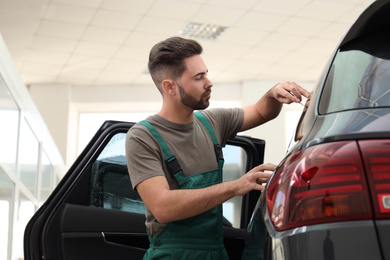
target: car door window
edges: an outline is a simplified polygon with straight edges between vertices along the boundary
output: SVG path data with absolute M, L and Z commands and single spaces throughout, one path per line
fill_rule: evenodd
M 118 133 L 112 137 L 93 164 L 91 174 L 91 187 L 90 202 L 92 206 L 123 211 L 144 214 L 145 210 L 145 205 L 137 192 L 133 191 L 127 168 L 125 152 L 125 143 L 126 133 Z M 225 160 L 223 181 L 230 181 L 239 178 L 245 173 L 246 161 L 246 153 L 244 149 L 238 146 L 231 145 L 227 145 L 223 150 Z M 223 205 L 223 209 L 225 220 L 225 225 L 231 226 L 239 228 L 241 221 L 242 196 L 238 196 L 226 201 Z
M 127 168 L 125 153 L 125 143 L 126 133 L 118 133 L 112 137 L 99 156 L 93 164 L 91 174 L 91 205 L 108 209 L 112 209 L 136 213 L 144 214 L 145 210 L 145 206 L 138 193 L 132 189 L 132 187 Z

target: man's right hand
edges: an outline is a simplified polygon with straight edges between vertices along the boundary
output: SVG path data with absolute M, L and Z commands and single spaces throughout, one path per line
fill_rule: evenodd
M 266 164 L 262 164 L 258 166 L 255 167 L 240 178 L 234 181 L 236 186 L 235 191 L 236 189 L 236 195 L 238 196 L 247 194 L 249 191 L 254 190 L 264 190 L 264 186 L 262 184 L 267 182 L 271 176 L 273 171 L 275 170 L 277 166 L 273 164 L 268 163 Z

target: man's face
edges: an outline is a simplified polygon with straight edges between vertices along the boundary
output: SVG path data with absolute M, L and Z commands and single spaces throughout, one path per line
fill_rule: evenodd
M 209 100 L 211 97 L 211 90 L 212 84 L 207 75 L 208 70 L 202 59 L 200 55 L 196 55 L 185 59 L 186 69 L 183 73 L 181 77 L 180 82 L 177 82 L 178 87 L 182 104 L 194 110 L 203 110 L 209 106 Z

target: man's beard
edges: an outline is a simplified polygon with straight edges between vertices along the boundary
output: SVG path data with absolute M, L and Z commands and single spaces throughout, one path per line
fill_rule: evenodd
M 181 101 L 184 105 L 194 110 L 202 110 L 206 109 L 209 105 L 209 100 L 204 100 L 204 96 L 208 95 L 211 91 L 210 89 L 203 93 L 199 101 L 195 98 L 192 96 L 187 94 L 183 88 L 178 84 L 180 95 Z

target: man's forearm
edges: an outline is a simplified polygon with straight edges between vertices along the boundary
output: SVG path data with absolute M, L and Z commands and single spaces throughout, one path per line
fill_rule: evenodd
M 279 102 L 275 97 L 274 92 L 273 94 L 274 88 L 271 88 L 256 104 L 256 109 L 263 119 L 263 123 L 267 122 L 277 117 L 282 109 L 283 103 Z
M 203 213 L 221 204 L 231 198 L 235 196 L 247 194 L 250 190 L 263 190 L 264 188 L 261 183 L 266 182 L 270 176 L 270 173 L 264 171 L 273 171 L 276 166 L 271 164 L 263 164 L 254 168 L 237 180 L 227 182 L 200 189 L 188 189 L 170 190 L 168 185 L 164 176 L 159 176 L 148 179 L 137 185 L 137 189 L 148 208 L 160 223 L 164 223 L 187 218 Z
M 150 209 L 157 220 L 161 223 L 165 223 L 188 218 L 205 212 L 221 204 L 235 196 L 234 186 L 232 182 L 225 182 L 223 183 L 200 189 L 189 189 L 167 190 L 160 195 L 161 202 L 166 202 L 157 207 L 153 210 Z

